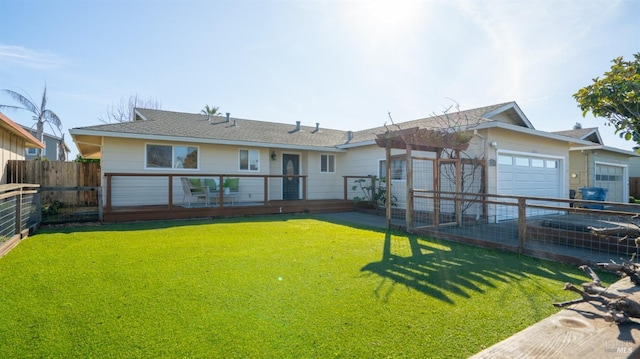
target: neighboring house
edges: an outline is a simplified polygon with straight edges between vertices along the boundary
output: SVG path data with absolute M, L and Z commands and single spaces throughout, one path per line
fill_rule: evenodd
M 343 176 L 385 175 L 385 149 L 375 144 L 376 135 L 399 129 L 420 128 L 452 128 L 469 131 L 472 136 L 465 156 L 482 159 L 486 165 L 486 183 L 482 184 L 486 193 L 542 197 L 569 198 L 572 153 L 579 148 L 592 149 L 594 144 L 591 140 L 536 130 L 514 101 L 485 107 L 358 131 L 327 129 L 317 123 L 313 126 L 303 126 L 300 121 L 288 124 L 224 117 L 209 118 L 205 115 L 136 108 L 134 121 L 130 122 L 75 128 L 70 131 L 82 157 L 101 159 L 102 179 L 105 173 L 183 173 L 187 176 L 195 176 L 199 173 L 249 174 L 266 175 L 300 174 L 307 176 L 307 199 L 343 199 Z M 149 178 L 145 182 L 122 179 L 112 187 L 114 205 L 150 204 L 154 185 Z M 391 165 L 393 190 L 400 208 L 404 207 L 405 191 L 405 150 L 392 150 Z M 292 188 L 283 181 L 269 184 L 271 200 L 300 199 L 300 186 L 297 182 Z M 617 158 L 604 157 L 593 162 L 601 165 L 622 164 L 632 153 L 600 146 Z M 241 200 L 246 200 L 262 188 L 262 178 L 255 183 L 242 186 Z M 434 152 L 414 151 L 414 155 L 427 159 L 436 157 Z M 427 165 L 422 171 L 426 180 L 433 171 Z M 516 215 L 494 215 L 494 220 L 509 219 Z M 174 201 L 180 201 L 179 194 L 173 193 Z M 418 186 L 429 188 L 428 180 Z M 159 204 L 167 198 L 156 196 Z M 604 184 L 600 181 L 585 185 Z
M 45 147 L 42 151 L 42 157 L 50 161 L 66 161 L 68 158 L 68 154 L 70 150 L 63 138 L 58 137 L 50 134 L 44 133 L 43 136 L 43 142 Z M 33 148 L 27 148 L 25 155 L 26 160 L 29 160 L 37 158 L 37 149 Z M 20 125 L 33 136 L 37 138 L 37 131 L 29 126 Z
M 0 112 L 0 154 L 1 158 L 0 177 L 0 183 L 5 184 L 7 183 L 7 177 L 5 171 L 6 165 L 8 160 L 24 160 L 26 150 L 30 148 L 44 148 L 44 144 L 39 141 L 27 131 Z
M 638 155 L 636 153 L 606 146 L 604 144 L 597 128 L 585 128 L 554 132 L 556 134 L 588 141 L 592 144 L 584 146 L 574 146 L 570 148 L 569 156 L 569 179 L 570 187 L 580 193 L 580 188 L 598 187 L 607 189 L 606 201 L 617 202 L 628 202 L 629 190 L 629 165 Z

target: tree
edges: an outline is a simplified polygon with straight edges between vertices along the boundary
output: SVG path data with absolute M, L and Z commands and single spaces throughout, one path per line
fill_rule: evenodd
M 603 78 L 595 77 L 592 84 L 581 89 L 574 96 L 585 117 L 587 112 L 592 112 L 594 116 L 607 118 L 607 125 L 614 126 L 615 133 L 619 133 L 620 137 L 640 143 L 640 90 L 640 53 L 635 53 L 633 61 L 624 61 L 622 57 L 614 58 L 610 71 L 605 72 Z
M 219 111 L 219 107 L 210 107 L 207 103 L 204 108 L 201 111 L 202 114 L 210 116 L 217 116 L 221 115 L 221 112 Z
M 0 105 L 0 109 L 26 110 L 34 114 L 33 119 L 36 122 L 36 136 L 40 142 L 44 142 L 43 138 L 44 132 L 44 122 L 49 123 L 53 131 L 58 130 L 58 132 L 62 132 L 62 123 L 57 114 L 46 108 L 47 104 L 47 90 L 45 85 L 41 101 L 38 107 L 37 103 L 27 94 L 23 95 L 15 91 L 4 89 L 2 91 L 10 96 L 15 101 L 20 104 L 19 106 L 11 105 Z M 37 153 L 38 158 L 42 158 L 42 150 L 38 148 Z
M 161 103 L 156 99 L 144 99 L 137 94 L 131 94 L 128 98 L 122 97 L 121 98 L 119 103 L 110 105 L 98 119 L 102 122 L 107 123 L 116 123 L 129 122 L 134 120 L 134 112 L 135 108 L 161 109 Z
M 83 157 L 79 154 L 77 154 L 75 160 L 74 158 L 73 162 L 90 163 L 100 163 L 100 159 L 87 159 Z

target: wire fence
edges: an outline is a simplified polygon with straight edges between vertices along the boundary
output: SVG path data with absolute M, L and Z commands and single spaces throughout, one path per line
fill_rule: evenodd
M 21 239 L 38 226 L 40 221 L 39 203 L 40 197 L 38 191 L 39 185 L 29 184 L 12 184 L 8 185 L 0 185 L 0 256 L 3 255 Z
M 96 222 L 102 220 L 101 207 L 102 199 L 100 187 L 44 187 L 40 189 L 40 198 L 43 200 L 39 204 L 39 210 L 41 214 L 41 224 L 54 224 L 74 222 Z

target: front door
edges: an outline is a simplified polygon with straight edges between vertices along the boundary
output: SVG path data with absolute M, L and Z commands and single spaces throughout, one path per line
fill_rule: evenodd
M 283 164 L 283 175 L 286 177 L 283 177 L 283 200 L 297 200 L 300 198 L 299 193 L 299 177 L 294 177 L 295 175 L 299 175 L 299 156 L 292 154 L 283 154 L 282 158 Z

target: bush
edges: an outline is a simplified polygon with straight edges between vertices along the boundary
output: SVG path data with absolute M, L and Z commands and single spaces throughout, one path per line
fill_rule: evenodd
M 362 178 L 355 180 L 351 189 L 355 191 L 359 189 L 363 195 L 362 197 L 356 196 L 352 198 L 355 205 L 361 202 L 366 202 L 375 208 L 386 207 L 386 201 L 387 195 L 386 186 L 386 182 L 384 178 L 379 179 L 374 176 L 372 182 L 368 179 Z M 397 199 L 395 196 L 391 195 L 391 206 L 395 207 Z
M 41 211 L 43 216 L 57 215 L 59 209 L 64 207 L 64 203 L 61 202 L 57 200 L 54 200 L 53 202 L 46 204 L 43 205 Z

